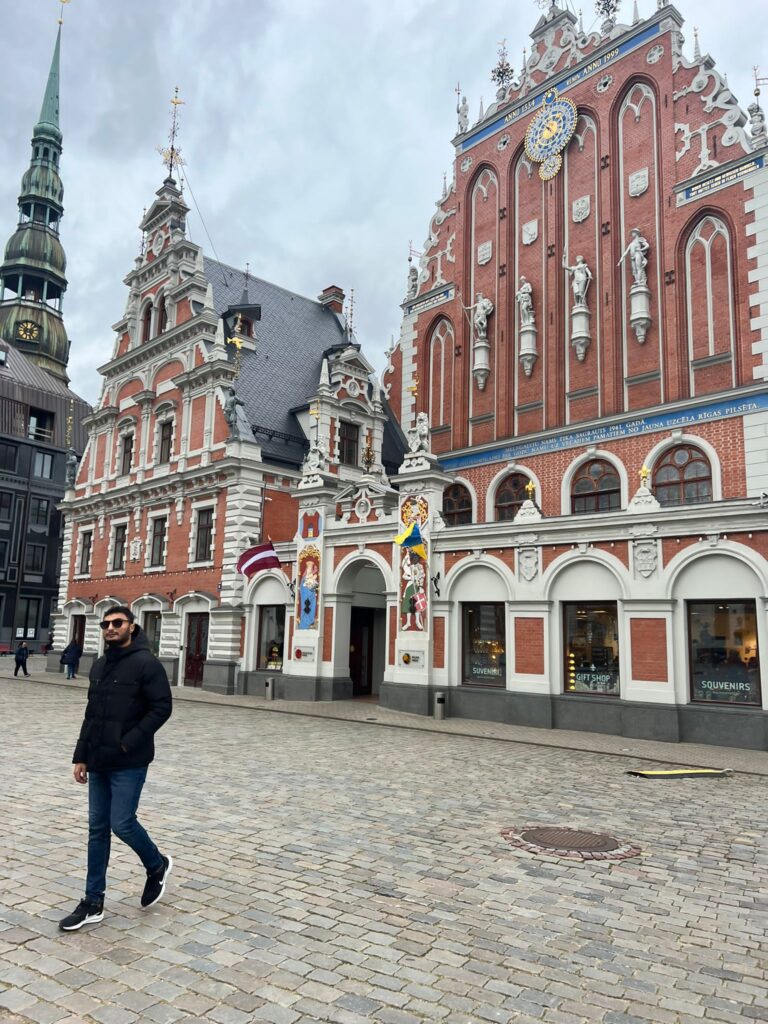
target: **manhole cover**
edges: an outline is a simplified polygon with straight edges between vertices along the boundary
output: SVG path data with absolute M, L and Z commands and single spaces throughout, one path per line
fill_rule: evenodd
M 553 826 L 532 826 L 504 829 L 501 834 L 505 840 L 515 847 L 534 854 L 548 854 L 571 859 L 590 860 L 620 860 L 640 855 L 640 848 L 605 834 L 589 832 L 585 830 Z

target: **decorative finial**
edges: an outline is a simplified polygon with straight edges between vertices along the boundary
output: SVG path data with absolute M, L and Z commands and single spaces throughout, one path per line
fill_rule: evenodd
M 514 70 L 508 59 L 508 53 L 506 45 L 506 38 L 499 42 L 498 57 L 497 63 L 491 72 L 491 79 L 497 86 L 497 99 L 501 101 L 506 97 L 506 93 L 514 78 Z
M 640 472 L 641 486 L 646 488 L 650 472 L 649 468 L 644 464 Z
M 174 169 L 182 166 L 184 162 L 179 148 L 176 144 L 179 128 L 179 116 L 178 109 L 180 105 L 184 105 L 184 101 L 179 98 L 179 87 L 175 86 L 174 95 L 170 101 L 172 109 L 171 127 L 169 133 L 169 147 L 156 147 L 163 158 L 163 164 L 168 168 L 169 178 L 173 179 Z
M 699 36 L 699 31 L 698 27 L 694 27 L 694 59 L 701 60 L 701 54 Z
M 768 84 L 768 78 L 764 77 L 760 77 L 760 70 L 758 66 L 754 66 L 753 71 L 754 72 L 755 86 L 754 95 L 759 98 L 761 94 L 760 86 Z
M 61 6 L 60 15 L 58 19 L 58 24 L 63 26 L 64 18 L 64 11 L 65 5 L 71 2 L 71 0 L 58 0 Z
M 146 230 L 142 229 L 141 233 L 140 254 L 143 257 L 146 253 L 146 247 L 147 237 Z M 143 209 L 142 222 L 143 223 L 146 216 L 147 209 L 145 206 Z
M 367 443 L 363 449 L 361 461 L 366 472 L 369 473 L 375 463 L 376 457 L 373 449 L 370 443 Z
M 418 374 L 414 373 L 412 380 L 412 384 L 405 389 L 410 393 L 411 393 L 415 403 L 418 396 L 419 384 L 419 379 Z
M 527 494 L 528 500 L 532 501 L 535 493 L 535 485 L 533 481 L 529 480 L 525 486 L 525 490 Z
M 319 438 L 319 422 L 320 412 L 317 405 L 312 405 L 309 410 L 309 416 L 315 420 L 315 446 L 317 446 Z
M 606 35 L 612 31 L 616 23 L 616 15 L 620 4 L 620 0 L 596 0 L 595 7 L 598 15 L 603 18 L 603 22 L 601 26 L 601 31 Z
M 348 329 L 350 337 L 352 337 L 354 330 L 354 311 L 355 307 L 354 288 L 351 288 L 348 306 Z

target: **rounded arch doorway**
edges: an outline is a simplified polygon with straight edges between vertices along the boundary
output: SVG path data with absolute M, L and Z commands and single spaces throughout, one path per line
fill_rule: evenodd
M 377 698 L 384 675 L 386 655 L 387 607 L 387 584 L 382 569 L 370 559 L 362 558 L 352 562 L 343 569 L 336 584 L 336 622 L 334 652 L 334 674 L 348 675 L 352 683 L 352 697 Z

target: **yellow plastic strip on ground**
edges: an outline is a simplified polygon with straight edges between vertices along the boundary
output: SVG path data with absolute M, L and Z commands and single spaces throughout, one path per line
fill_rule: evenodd
M 625 774 L 634 777 L 652 779 L 666 779 L 685 778 L 708 777 L 722 778 L 731 776 L 733 773 L 733 769 L 719 769 L 703 768 L 699 769 L 691 768 L 689 769 L 657 770 L 637 770 L 629 771 Z

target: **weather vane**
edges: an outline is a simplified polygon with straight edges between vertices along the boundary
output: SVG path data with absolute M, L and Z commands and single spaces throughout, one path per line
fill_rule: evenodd
M 74 399 L 69 399 L 68 414 L 66 418 L 66 432 L 65 443 L 69 449 L 72 445 L 73 436 L 74 408 Z
M 183 100 L 179 99 L 179 87 L 175 86 L 174 95 L 170 102 L 172 106 L 172 113 L 171 128 L 169 134 L 169 147 L 163 147 L 158 146 L 157 150 L 163 158 L 163 163 L 168 169 L 169 177 L 173 178 L 174 168 L 180 168 L 184 162 L 182 158 L 181 151 L 176 144 L 179 128 L 179 119 L 178 110 L 179 106 L 184 104 Z
M 61 25 L 63 24 L 64 16 L 64 11 L 65 5 L 71 2 L 71 0 L 58 0 L 61 6 L 60 15 L 58 20 L 58 24 Z
M 768 77 L 760 77 L 760 70 L 758 66 L 754 66 L 753 71 L 754 72 L 755 86 L 754 95 L 759 98 L 761 94 L 760 85 L 768 85 Z

